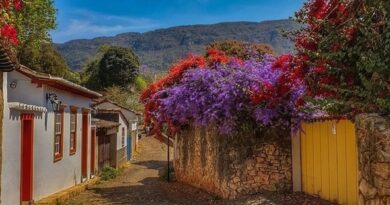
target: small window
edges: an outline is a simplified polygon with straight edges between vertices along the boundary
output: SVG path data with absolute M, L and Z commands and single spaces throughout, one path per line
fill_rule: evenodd
M 122 137 L 121 139 L 122 147 L 126 146 L 125 145 L 125 129 L 126 128 L 122 127 Z
M 64 110 L 62 109 L 59 111 L 54 113 L 55 117 L 54 122 L 55 120 L 54 131 L 54 161 L 57 161 L 61 159 L 63 154 L 63 124 Z
M 70 155 L 74 155 L 76 153 L 77 141 L 77 109 L 73 109 L 71 110 L 70 119 Z

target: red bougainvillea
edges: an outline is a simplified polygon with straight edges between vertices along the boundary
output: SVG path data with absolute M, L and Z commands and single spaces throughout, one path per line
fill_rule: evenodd
M 306 25 L 295 34 L 296 54 L 293 65 L 303 71 L 310 95 L 319 100 L 323 100 L 325 107 L 335 114 L 342 114 L 365 112 L 390 112 L 390 73 L 387 68 L 390 63 L 390 21 L 390 5 L 388 0 L 309 0 L 300 11 L 296 12 L 296 20 Z
M 267 53 L 258 60 L 254 58 L 243 60 L 225 55 L 222 51 L 212 49 L 207 52 L 205 58 L 191 55 L 181 61 L 170 69 L 168 75 L 152 84 L 142 93 L 141 99 L 145 106 L 145 123 L 153 126 L 157 138 L 161 137 L 162 125 L 166 125 L 172 135 L 183 126 L 202 126 L 206 127 L 210 125 L 216 126 L 222 133 L 227 134 L 231 133 L 245 125 L 260 127 L 271 127 L 297 131 L 302 120 L 311 118 L 312 112 L 306 112 L 306 105 L 303 99 L 306 89 L 304 82 L 302 69 L 291 55 L 283 55 L 277 58 Z
M 0 0 L 0 37 L 7 43 L 11 45 L 15 46 L 19 43 L 17 30 L 14 25 L 14 13 L 22 9 L 22 4 L 20 0 Z
M 8 24 L 5 24 L 0 30 L 0 34 L 2 38 L 8 39 L 9 42 L 13 45 L 18 45 L 18 36 L 16 28 L 12 25 Z

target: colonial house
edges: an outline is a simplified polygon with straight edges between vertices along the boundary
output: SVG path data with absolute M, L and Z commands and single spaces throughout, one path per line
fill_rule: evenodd
M 116 141 L 117 135 L 119 128 L 120 124 L 116 122 L 108 121 L 101 119 L 93 118 L 93 120 L 97 128 L 97 133 L 96 135 L 98 143 L 98 161 L 97 166 L 99 174 L 101 172 L 103 168 L 108 167 L 115 167 L 116 163 L 116 159 L 113 158 L 110 156 L 115 155 L 117 149 L 116 148 L 116 144 L 110 142 L 112 141 Z
M 94 104 L 94 108 L 98 110 L 101 109 L 119 109 L 122 114 L 129 124 L 127 132 L 127 155 L 128 160 L 132 159 L 131 158 L 131 154 L 137 151 L 138 139 L 138 130 L 139 122 L 141 122 L 141 114 L 138 112 L 124 107 L 119 105 L 118 104 L 107 99 L 102 99 L 104 100 L 100 100 Z
M 120 109 L 95 109 L 93 117 L 96 122 L 97 129 L 98 147 L 98 151 L 99 171 L 103 168 L 108 165 L 114 168 L 118 168 L 122 167 L 127 161 L 127 141 L 126 141 L 129 124 L 127 120 L 124 116 Z
M 2 148 L 1 189 L 1 204 L 5 205 L 36 201 L 43 198 L 89 180 L 94 176 L 96 165 L 95 130 L 91 126 L 91 116 L 90 107 L 92 100 L 101 97 L 101 95 L 64 79 L 36 72 L 21 66 L 11 72 L 2 74 L 3 100 L 4 107 L 3 111 Z

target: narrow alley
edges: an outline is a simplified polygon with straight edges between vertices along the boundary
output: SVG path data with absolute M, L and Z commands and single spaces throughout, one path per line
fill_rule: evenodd
M 264 195 L 254 195 L 241 198 L 234 200 L 225 200 L 218 198 L 198 189 L 181 183 L 175 182 L 168 183 L 162 177 L 166 169 L 167 164 L 166 160 L 167 146 L 159 141 L 152 137 L 145 137 L 140 140 L 140 152 L 131 163 L 128 167 L 124 168 L 119 176 L 113 180 L 99 183 L 78 196 L 73 198 L 66 202 L 66 205 L 85 205 L 89 204 L 98 205 L 118 204 L 153 205 L 170 205 L 174 204 L 181 205 L 188 205 L 229 204 L 233 205 L 238 204 L 252 205 L 303 204 L 319 204 L 317 205 L 328 204 L 317 199 L 299 194 L 286 194 L 280 195 L 274 194 Z M 171 156 L 173 157 L 173 149 L 171 148 Z

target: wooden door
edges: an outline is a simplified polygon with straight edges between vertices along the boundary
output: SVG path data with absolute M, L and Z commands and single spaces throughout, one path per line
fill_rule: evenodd
M 108 136 L 102 135 L 100 136 L 99 134 L 98 139 L 98 170 L 100 171 L 105 167 L 109 166 L 110 164 L 110 139 Z
M 33 145 L 34 139 L 33 141 L 34 135 L 33 137 L 34 129 L 34 114 L 22 114 L 21 117 L 21 171 L 20 190 L 20 194 L 21 202 L 28 202 L 32 201 L 33 195 Z
M 91 162 L 90 163 L 91 169 L 90 169 L 93 174 L 95 173 L 95 166 L 96 148 L 95 150 L 96 146 L 95 144 L 96 142 L 96 128 L 91 128 L 91 159 L 90 157 Z
M 81 170 L 82 178 L 87 178 L 87 173 L 88 149 L 88 132 L 89 128 L 88 124 L 88 113 L 83 113 L 82 116 L 82 147 L 81 166 Z
M 342 205 L 353 205 L 357 204 L 358 193 L 357 178 L 357 148 L 355 132 L 355 127 L 353 123 L 347 120 L 329 120 L 329 121 L 306 123 L 303 124 L 303 131 L 301 134 L 301 147 L 302 181 L 302 188 L 303 192 L 320 197 L 324 199 L 336 202 Z

